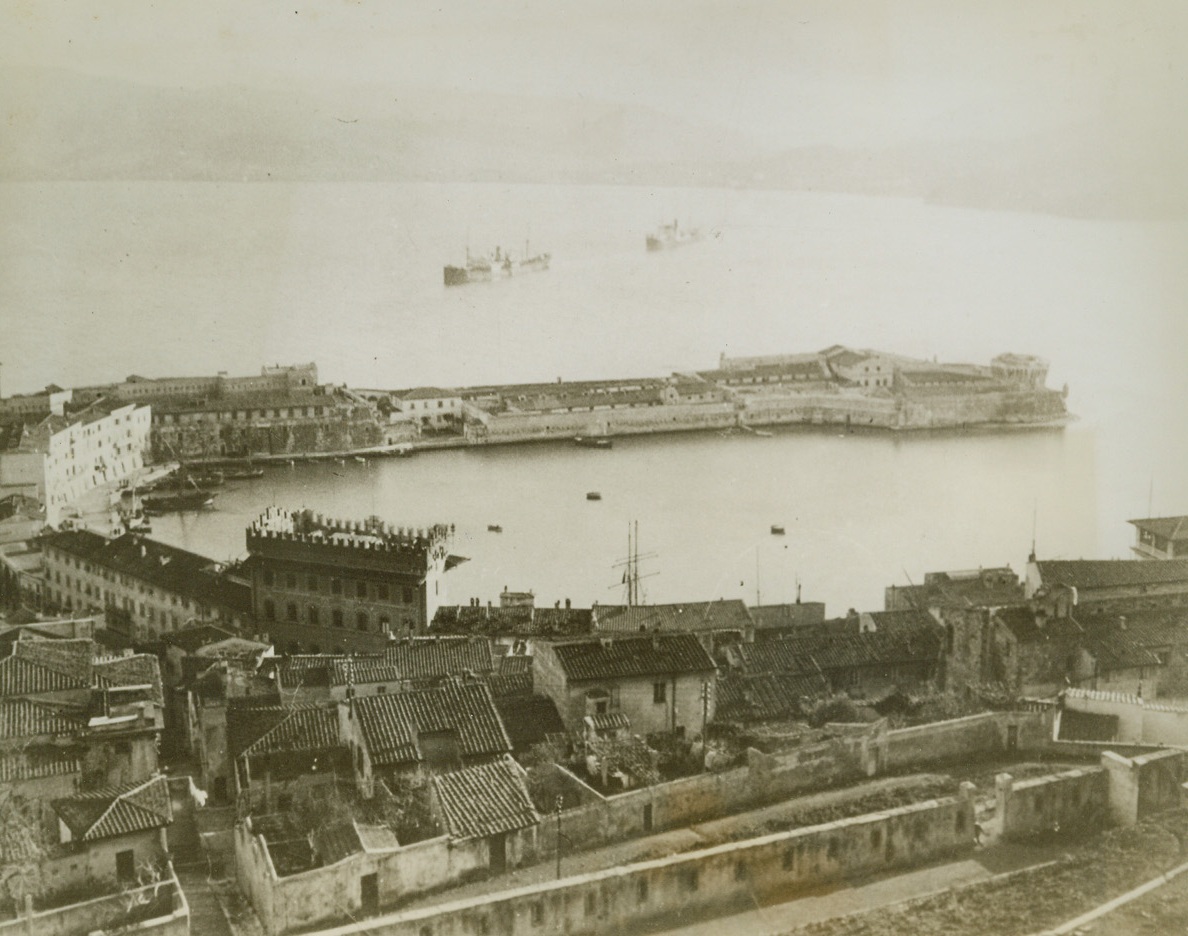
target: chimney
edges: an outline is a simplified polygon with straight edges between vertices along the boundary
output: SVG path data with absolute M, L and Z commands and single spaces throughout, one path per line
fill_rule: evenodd
M 572 606 L 571 604 L 571 600 L 567 597 L 565 600 L 565 606 L 566 610 L 570 610 Z

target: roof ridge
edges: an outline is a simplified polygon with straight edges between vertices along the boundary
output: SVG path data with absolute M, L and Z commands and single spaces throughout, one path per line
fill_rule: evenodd
M 115 794 L 106 808 L 85 830 L 78 838 L 83 839 L 108 816 L 118 803 L 125 802 L 129 805 L 137 808 L 152 815 L 151 811 L 141 807 L 137 804 L 123 799 L 128 795 L 141 790 L 157 779 L 157 774 L 142 783 L 134 787 Z M 97 789 L 92 798 L 99 798 L 102 791 Z

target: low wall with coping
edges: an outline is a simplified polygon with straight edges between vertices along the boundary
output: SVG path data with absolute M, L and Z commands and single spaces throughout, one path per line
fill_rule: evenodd
M 619 928 L 656 926 L 707 913 L 719 913 L 792 897 L 798 893 L 828 883 L 907 866 L 973 850 L 974 809 L 972 787 L 965 785 L 961 795 L 812 827 L 805 828 L 552 882 L 387 916 L 324 931 L 324 936 L 367 933 L 376 936 L 469 936 L 479 933 L 519 934 L 564 933 L 574 936 L 603 933 Z
M 1026 838 L 1047 832 L 1076 830 L 1097 831 L 1106 825 L 1109 813 L 1109 788 L 1107 772 L 1103 768 L 1096 767 L 1068 771 L 1049 776 L 1017 781 L 1008 773 L 999 773 L 996 778 L 996 819 L 1003 837 L 1009 840 Z
M 106 929 L 141 936 L 189 936 L 189 907 L 175 876 L 161 882 L 75 904 L 43 911 L 33 911 L 30 900 L 17 918 L 0 922 L 0 936 L 82 936 Z M 134 924 L 125 924 L 129 905 L 136 898 L 160 901 L 169 907 L 168 912 Z
M 1132 825 L 1149 814 L 1181 805 L 1184 790 L 1183 785 L 1188 778 L 1188 753 L 1176 748 L 1129 758 L 1111 751 L 1103 752 L 1101 759 L 1102 766 L 1109 776 L 1109 811 L 1112 821 L 1121 825 Z
M 861 733 L 773 755 L 749 749 L 747 765 L 718 773 L 702 774 L 606 797 L 582 784 L 589 791 L 583 805 L 561 812 L 563 851 L 585 849 L 644 834 L 686 826 L 775 802 L 793 796 L 875 776 L 878 764 L 881 727 L 869 727 Z M 555 854 L 557 829 L 555 813 L 540 824 L 538 841 L 541 855 Z
M 885 753 L 882 764 L 883 770 L 899 770 L 986 756 L 994 756 L 1011 751 L 1037 751 L 1048 747 L 1051 742 L 1052 713 L 1043 711 L 992 712 L 886 732 Z

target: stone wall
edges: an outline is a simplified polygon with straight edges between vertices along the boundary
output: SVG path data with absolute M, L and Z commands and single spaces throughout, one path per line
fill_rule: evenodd
M 1014 780 L 1008 772 L 996 776 L 996 794 L 997 802 L 995 821 L 999 823 L 1002 836 L 1009 840 L 1026 838 L 1047 832 L 1076 830 L 1097 831 L 1106 824 L 1109 811 L 1108 774 L 1102 767 L 1073 770 L 1054 775 L 1019 781 Z
M 1169 750 L 1128 758 L 1111 751 L 1103 752 L 1101 760 L 1102 766 L 1109 775 L 1109 810 L 1112 821 L 1121 825 L 1132 825 L 1151 813 L 1180 806 L 1182 800 L 1184 783 L 1188 778 L 1188 751 Z
M 216 459 L 222 457 L 259 457 L 348 452 L 387 445 L 384 425 L 372 418 L 336 418 L 328 417 L 254 424 L 246 422 L 199 422 L 180 424 L 153 424 L 151 437 L 154 456 L 159 460 L 186 459 Z
M 41 912 L 34 912 L 28 902 L 17 918 L 0 921 L 0 936 L 83 936 L 108 929 L 132 936 L 190 936 L 189 911 L 185 896 L 171 870 L 169 877 L 157 884 Z M 128 898 L 133 895 L 146 895 L 162 904 L 163 915 L 125 927 L 120 921 L 127 915 Z
M 720 913 L 793 897 L 799 893 L 858 876 L 886 871 L 973 850 L 973 800 L 967 788 L 960 797 L 947 798 L 818 826 L 804 828 L 562 880 L 388 916 L 325 931 L 325 936 L 367 933 L 376 936 L 469 936 L 476 933 L 522 934 L 535 933 L 600 934 L 623 928 L 655 927 L 696 919 L 700 913 Z
M 993 712 L 887 732 L 884 769 L 888 771 L 997 755 L 1010 750 L 1036 750 L 1048 747 L 1051 742 L 1052 713 L 1047 712 Z

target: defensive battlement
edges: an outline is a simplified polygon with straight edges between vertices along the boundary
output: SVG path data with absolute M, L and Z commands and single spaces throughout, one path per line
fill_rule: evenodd
M 374 516 L 361 520 L 341 520 L 327 517 L 309 510 L 290 511 L 284 508 L 270 507 L 248 526 L 247 537 L 249 546 L 267 541 L 300 544 L 315 547 L 336 547 L 368 552 L 411 554 L 436 554 L 446 548 L 454 532 L 453 525 L 437 524 L 427 528 L 396 527 Z

